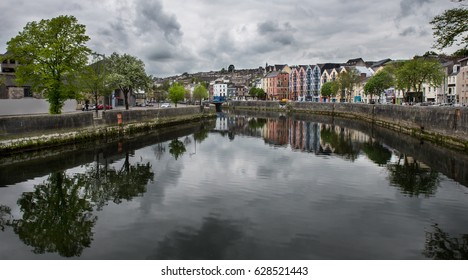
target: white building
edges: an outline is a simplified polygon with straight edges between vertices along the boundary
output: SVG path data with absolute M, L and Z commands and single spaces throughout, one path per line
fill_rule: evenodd
M 215 83 L 213 86 L 213 97 L 218 96 L 218 97 L 222 97 L 226 98 L 227 97 L 228 89 L 228 84 L 223 82 L 224 83 Z
M 458 64 L 453 66 L 453 71 L 447 78 L 447 92 L 446 90 L 447 103 L 457 104 L 460 103 L 459 98 L 459 96 L 457 96 L 457 78 L 458 74 L 460 71 L 460 64 L 459 66 Z

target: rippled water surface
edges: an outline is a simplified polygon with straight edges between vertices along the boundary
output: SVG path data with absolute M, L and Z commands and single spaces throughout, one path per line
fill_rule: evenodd
M 341 120 L 295 116 L 248 116 L 240 113 L 220 116 L 215 122 L 191 125 L 177 131 L 157 134 L 76 151 L 62 151 L 51 156 L 37 156 L 27 161 L 3 158 L 0 175 L 0 259 L 48 259 L 71 258 L 96 259 L 425 259 L 468 259 L 468 161 L 466 155 L 445 150 L 368 125 Z

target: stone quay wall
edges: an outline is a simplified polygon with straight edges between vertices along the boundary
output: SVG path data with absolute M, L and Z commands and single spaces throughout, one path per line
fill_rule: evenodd
M 420 106 L 384 105 L 378 105 L 351 103 L 325 103 L 303 102 L 289 102 L 283 105 L 276 101 L 231 101 L 228 107 L 237 108 L 241 108 L 253 110 L 269 110 L 306 113 L 327 115 L 339 117 L 362 119 L 393 130 L 432 141 L 438 144 L 463 150 L 468 152 L 468 107 L 442 107 Z
M 215 116 L 215 109 L 213 105 L 208 108 L 196 106 L 169 108 L 160 109 L 152 108 L 128 110 L 108 110 L 100 113 L 101 118 L 94 118 L 95 112 L 86 112 L 78 111 L 74 113 L 57 115 L 25 115 L 0 117 L 0 155 L 18 153 L 24 151 L 30 151 L 50 147 L 90 141 L 97 139 L 111 139 L 130 136 L 134 134 L 148 132 L 156 129 L 179 124 L 183 124 Z

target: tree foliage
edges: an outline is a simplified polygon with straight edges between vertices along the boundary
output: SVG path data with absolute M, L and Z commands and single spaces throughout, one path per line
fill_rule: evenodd
M 385 70 L 381 70 L 371 77 L 364 86 L 364 93 L 371 96 L 371 100 L 373 99 L 373 95 L 379 95 L 386 89 L 390 87 L 394 84 L 394 80 L 392 75 L 387 71 Z
M 341 98 L 344 99 L 349 99 L 355 87 L 360 81 L 360 77 L 359 73 L 356 69 L 352 69 L 348 71 L 341 72 L 338 76 L 337 82 L 338 82 L 341 94 Z
M 454 44 L 461 46 L 465 49 L 468 48 L 468 10 L 464 7 L 457 8 L 451 9 L 445 11 L 441 14 L 434 17 L 432 21 L 430 22 L 433 26 L 433 35 L 435 39 L 434 47 L 439 49 L 443 49 L 451 46 Z
M 34 91 L 43 93 L 50 104 L 49 111 L 52 114 L 60 114 L 62 110 L 64 103 L 67 99 L 74 98 L 78 89 L 76 81 L 81 70 L 87 64 L 87 56 L 91 51 L 85 44 L 90 39 L 85 33 L 85 26 L 78 23 L 77 19 L 72 16 L 60 16 L 52 19 L 31 22 L 27 23 L 22 32 L 8 42 L 7 51 L 9 55 L 19 62 L 16 72 L 17 82 L 20 84 L 31 84 Z
M 142 60 L 128 54 L 120 55 L 114 52 L 108 59 L 108 70 L 109 74 L 107 78 L 107 82 L 114 87 L 120 89 L 124 95 L 125 106 L 128 111 L 129 106 L 128 99 L 128 94 L 136 90 L 145 90 L 150 87 L 152 81 L 145 71 L 145 66 Z
M 398 65 L 395 71 L 395 80 L 397 88 L 403 90 L 409 91 L 422 92 L 422 84 L 427 83 L 432 86 L 436 87 L 441 85 L 445 77 L 441 64 L 437 60 L 429 58 L 424 58 L 418 57 L 411 60 L 406 61 Z
M 174 104 L 175 102 L 175 107 L 177 107 L 177 103 L 183 100 L 185 96 L 185 91 L 186 93 L 184 86 L 178 83 L 174 83 L 169 89 L 168 99 L 169 98 Z
M 260 99 L 265 99 L 266 95 L 266 93 L 262 88 L 252 87 L 249 91 L 249 95 L 252 97 Z
M 335 97 L 337 94 L 339 90 L 339 86 L 338 82 L 334 81 L 330 81 L 323 84 L 321 88 L 321 95 L 327 97 Z
M 81 73 L 80 86 L 83 91 L 89 94 L 91 94 L 94 99 L 96 107 L 96 111 L 98 110 L 97 106 L 98 96 L 106 96 L 110 94 L 111 90 L 106 84 L 107 75 L 106 66 L 107 62 L 103 56 L 98 54 L 92 54 L 91 64 L 83 68 Z
M 209 96 L 207 89 L 202 85 L 200 84 L 198 84 L 195 88 L 193 92 L 193 98 L 200 101 L 200 105 L 202 100 L 208 98 Z

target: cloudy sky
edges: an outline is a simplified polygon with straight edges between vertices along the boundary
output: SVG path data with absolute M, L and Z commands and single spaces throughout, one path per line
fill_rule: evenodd
M 188 72 L 219 70 L 233 64 L 237 68 L 256 68 L 268 64 L 311 64 L 329 62 L 345 62 L 351 58 L 361 57 L 365 60 L 396 59 L 410 58 L 417 54 L 422 54 L 431 49 L 433 43 L 432 30 L 429 22 L 434 16 L 459 5 L 449 0 L 364 0 L 360 1 L 342 0 L 300 0 L 239 1 L 217 0 L 81 0 L 77 1 L 47 0 L 0 0 L 2 15 L 0 25 L 0 52 L 5 52 L 7 42 L 24 28 L 27 22 L 51 18 L 61 15 L 74 15 L 80 23 L 86 25 L 90 40 L 87 46 L 99 53 L 110 54 L 114 52 L 130 54 L 144 60 L 148 74 L 161 77 Z

